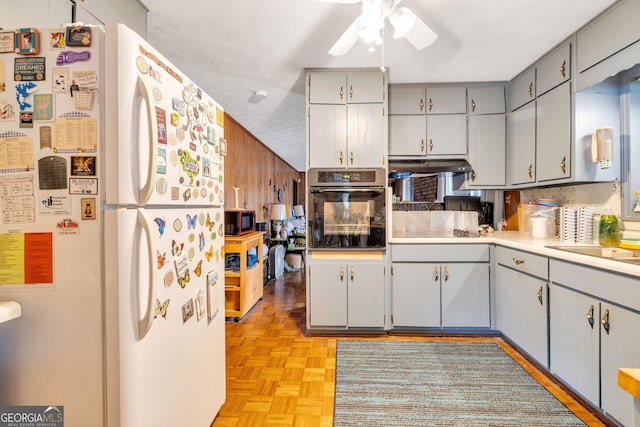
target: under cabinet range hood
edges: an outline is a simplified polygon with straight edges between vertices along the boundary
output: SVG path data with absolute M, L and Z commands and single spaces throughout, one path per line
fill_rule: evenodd
M 435 174 L 445 172 L 462 173 L 469 172 L 473 169 L 466 159 L 389 159 L 389 172 L 390 176 L 406 177 L 410 176 L 414 176 L 418 174 Z

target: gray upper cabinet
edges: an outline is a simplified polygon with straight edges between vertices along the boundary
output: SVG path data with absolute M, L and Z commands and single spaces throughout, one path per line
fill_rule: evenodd
M 470 115 L 477 114 L 498 114 L 506 112 L 505 99 L 505 92 L 504 87 L 500 86 L 495 87 L 473 88 L 468 88 L 468 110 Z
M 576 59 L 577 65 L 576 90 L 578 91 L 597 83 L 640 62 L 640 27 L 638 20 L 640 13 L 640 2 L 636 0 L 620 0 L 576 33 L 577 51 Z
M 640 26 L 638 22 L 640 15 L 640 3 L 636 0 L 622 0 L 577 32 L 577 72 L 582 72 L 636 42 L 640 40 Z
M 389 87 L 389 113 L 393 115 L 397 114 L 404 115 L 422 115 L 426 114 L 426 103 L 425 88 L 421 87 Z
M 545 57 L 537 66 L 536 87 L 537 97 L 556 87 L 571 78 L 571 43 L 565 43 L 554 50 Z
M 309 102 L 311 104 L 336 104 L 359 103 L 380 103 L 384 102 L 385 96 L 385 75 L 382 71 L 364 70 L 352 71 L 354 72 L 338 71 L 326 71 L 310 72 L 307 79 Z
M 466 105 L 466 87 L 428 87 L 426 91 L 427 101 L 427 114 L 464 114 L 467 112 Z
M 536 95 L 536 71 L 534 67 L 532 67 L 521 74 L 512 81 L 510 88 L 509 99 L 510 111 L 513 111 L 529 102 L 534 100 Z
M 310 104 L 346 104 L 346 72 L 341 72 L 328 71 L 324 72 L 310 72 L 307 79 L 308 91 L 308 100 Z

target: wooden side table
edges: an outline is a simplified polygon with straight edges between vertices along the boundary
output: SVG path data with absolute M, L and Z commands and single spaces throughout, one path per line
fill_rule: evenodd
M 245 315 L 263 296 L 263 232 L 254 232 L 243 236 L 225 236 L 225 242 L 224 249 L 225 255 L 234 253 L 239 255 L 239 265 L 237 269 L 233 268 L 225 269 L 225 317 L 232 317 L 237 321 Z M 255 248 L 256 258 L 250 266 L 248 251 Z

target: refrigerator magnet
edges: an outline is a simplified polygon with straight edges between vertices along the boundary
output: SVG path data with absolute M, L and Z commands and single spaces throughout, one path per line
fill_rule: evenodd
M 190 298 L 182 307 L 182 311 L 183 323 L 184 323 L 192 317 L 194 313 L 194 302 L 193 298 Z
M 87 47 L 91 45 L 91 27 L 76 26 L 67 27 L 66 34 L 66 45 L 70 47 Z
M 161 254 L 158 250 L 157 253 L 157 269 L 162 269 L 164 266 L 166 262 L 166 252 L 162 253 Z M 173 281 L 173 273 L 171 276 L 171 280 L 169 283 L 170 285 Z M 167 284 L 166 277 L 165 278 L 165 286 L 169 286 Z
M 49 43 L 49 47 L 52 49 L 61 49 L 65 47 L 65 41 L 66 37 L 65 32 L 57 31 L 52 31 L 50 32 Z
M 197 321 L 199 321 L 204 317 L 205 313 L 206 306 L 205 303 L 204 292 L 200 289 L 199 289 L 196 295 L 195 300 L 196 307 Z
M 164 283 L 165 287 L 169 288 L 173 283 L 174 281 L 174 273 L 172 270 L 168 270 L 165 274 L 164 279 Z
M 82 211 L 81 218 L 83 220 L 96 220 L 96 198 L 81 198 L 81 213 Z
M 157 318 L 159 314 L 160 315 L 165 319 L 166 319 L 167 311 L 170 301 L 170 299 L 166 299 L 162 304 L 159 299 L 156 299 L 156 305 L 155 309 L 154 318 Z
M 15 30 L 14 39 L 15 53 L 25 55 L 35 55 L 39 53 L 39 43 L 38 30 L 34 28 L 22 28 Z
M 15 33 L 12 31 L 0 31 L 0 53 L 11 53 L 15 52 L 14 37 Z

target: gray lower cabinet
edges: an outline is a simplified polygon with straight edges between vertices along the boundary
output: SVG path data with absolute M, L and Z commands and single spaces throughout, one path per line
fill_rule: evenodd
M 640 362 L 640 287 L 637 278 L 613 273 L 552 259 L 550 265 L 550 369 L 552 373 L 612 418 L 624 425 L 634 425 L 634 398 L 617 385 L 618 368 L 637 367 Z
M 342 260 L 320 260 L 312 255 L 307 270 L 307 305 L 308 327 L 317 329 L 350 328 L 385 328 L 385 268 L 383 260 L 377 261 L 350 259 L 346 257 Z
M 530 253 L 502 247 L 496 247 L 496 328 L 505 336 L 515 343 L 544 367 L 548 367 L 548 258 Z
M 446 244 L 442 245 L 412 244 L 394 244 L 391 248 L 392 257 L 391 286 L 391 311 L 393 328 L 409 327 L 414 328 L 490 328 L 489 282 L 489 254 L 488 245 L 464 245 Z

